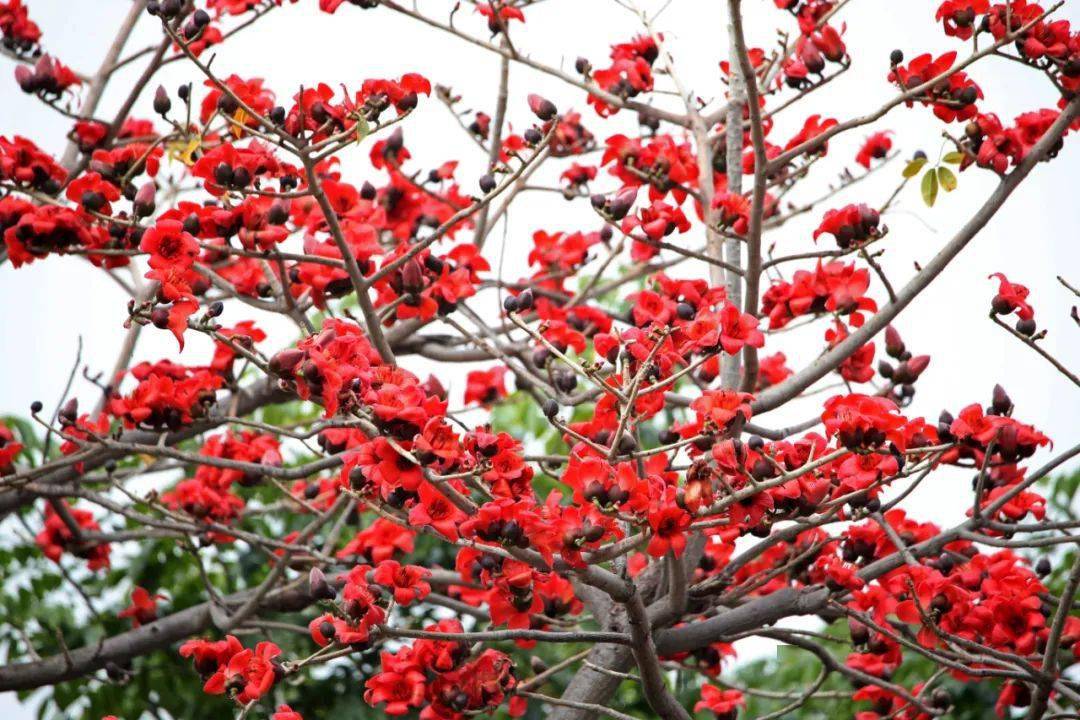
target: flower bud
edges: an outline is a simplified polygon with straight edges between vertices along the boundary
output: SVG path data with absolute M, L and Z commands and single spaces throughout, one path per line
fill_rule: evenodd
M 637 188 L 629 188 L 618 193 L 608 206 L 608 211 L 611 217 L 616 220 L 621 220 L 628 214 L 636 199 L 637 192 Z
M 284 376 L 291 376 L 293 372 L 305 356 L 304 352 L 296 348 L 287 348 L 275 354 L 270 360 L 269 365 L 270 370 L 276 374 Z
M 885 337 L 885 348 L 888 355 L 898 360 L 905 350 L 905 346 L 897 330 L 892 325 L 886 326 Z
M 164 116 L 171 110 L 171 100 L 167 92 L 163 86 L 159 86 L 156 91 L 153 102 L 154 111 L 160 115 Z
M 528 95 L 528 103 L 531 110 L 537 117 L 544 121 L 552 120 L 557 114 L 557 108 L 551 101 L 535 94 Z
M 146 183 L 140 187 L 133 201 L 133 209 L 136 216 L 141 217 L 146 217 L 152 214 L 156 208 L 155 199 L 156 188 L 152 181 Z
M 997 415 L 1007 415 L 1013 410 L 1013 404 L 1009 396 L 1001 385 L 999 384 L 994 386 L 992 397 L 992 408 Z
M 335 598 L 337 594 L 334 588 L 330 586 L 322 570 L 317 567 L 313 567 L 309 574 L 309 592 L 312 598 L 318 600 L 331 600 Z

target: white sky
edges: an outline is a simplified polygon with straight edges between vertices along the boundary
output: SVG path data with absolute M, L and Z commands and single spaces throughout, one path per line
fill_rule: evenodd
M 1077 142 L 1073 139 L 1055 162 L 1037 168 L 988 226 L 896 323 L 910 350 L 933 357 L 909 414 L 935 418 L 941 409 L 988 402 L 992 385 L 1002 381 L 1017 406 L 1016 416 L 1044 430 L 1060 449 L 1076 442 L 1076 389 L 1041 359 L 985 318 L 997 284 L 986 276 L 999 271 L 1030 287 L 1039 325 L 1049 331 L 1043 347 L 1072 368 L 1080 367 L 1079 331 L 1067 314 L 1073 301 L 1054 275 L 1080 286 Z M 496 89 L 496 57 L 384 10 L 362 11 L 346 4 L 332 17 L 316 12 L 317 0 L 302 0 L 272 13 L 221 50 L 213 65 L 219 73 L 264 77 L 284 102 L 301 83 L 358 86 L 363 79 L 417 71 L 465 96 L 461 106 L 492 111 Z M 122 337 L 127 296 L 102 273 L 76 258 L 52 258 L 15 271 L 9 263 L 0 268 L 0 370 L 4 381 L 0 413 L 26 414 L 31 400 L 55 403 L 74 358 L 77 335 L 84 340 L 83 362 L 107 371 Z M 853 69 L 802 105 L 781 114 L 771 140 L 783 145 L 811 111 L 843 120 L 876 108 L 895 93 L 885 80 L 890 49 L 901 47 L 908 56 L 961 48 L 933 23 L 935 0 L 854 0 L 843 14 Z M 549 0 L 527 11 L 527 26 L 515 27 L 518 50 L 571 71 L 575 56 L 584 55 L 600 67 L 610 45 L 639 32 L 635 17 L 609 0 Z M 915 187 L 909 187 L 883 221 L 891 230 L 882 262 L 897 288 L 913 273 L 913 262 L 928 260 L 986 197 L 995 180 L 975 168 L 960 176 L 959 190 L 942 197 L 934 210 L 923 207 Z M 674 0 L 656 24 L 668 39 L 684 82 L 704 99 L 720 98 L 717 63 L 727 56 L 724 3 Z M 129 3 L 124 0 L 31 0 L 31 14 L 44 31 L 45 47 L 78 70 L 93 73 Z M 458 176 L 466 192 L 473 192 L 483 159 L 436 99 L 430 98 L 404 126 L 415 167 L 431 168 L 451 158 L 463 161 Z M 521 276 L 532 230 L 596 229 L 590 209 L 548 193 L 534 193 L 510 213 L 504 261 L 507 278 Z M 1006 123 L 1019 113 L 1055 103 L 1049 83 L 1012 63 L 999 60 L 978 63 L 971 73 L 987 96 L 981 108 L 999 113 Z M 586 106 L 583 93 L 521 66 L 513 66 L 509 119 L 523 130 L 531 121 L 524 95 L 539 91 L 564 108 L 575 107 L 596 135 L 633 131 L 637 121 L 627 112 L 604 124 Z M 23 134 L 58 154 L 71 123 L 23 93 L 12 80 L 0 81 L 0 135 Z M 955 524 L 970 501 L 966 472 L 943 472 L 912 496 L 907 508 L 922 519 Z M 773 237 L 783 253 L 808 249 L 810 232 L 826 208 L 852 202 L 882 203 L 896 184 L 902 166 L 899 162 Z M 874 128 L 894 130 L 896 144 L 906 156 L 919 147 L 935 158 L 941 145 L 941 126 L 925 108 L 900 108 Z M 832 142 L 829 157 L 795 201 L 813 198 L 852 160 L 867 128 Z M 770 47 L 777 28 L 793 29 L 793 21 L 764 0 L 748 4 L 747 31 L 750 45 Z M 810 331 L 784 334 L 765 349 L 783 349 L 794 368 L 810 362 L 821 348 L 823 325 Z M 170 334 L 146 330 L 136 361 L 176 353 Z M 100 115 L 110 117 L 141 67 L 138 62 L 106 91 Z M 370 175 L 367 145 L 346 154 L 347 179 L 358 184 Z M 183 81 L 203 82 L 195 67 L 179 61 L 159 75 L 170 91 Z M 813 410 L 806 406 L 763 416 L 763 424 L 778 426 L 807 418 Z M 193 336 L 183 359 L 192 365 L 209 359 L 209 343 Z M 459 28 L 486 38 L 483 20 L 462 9 L 454 20 Z M 128 47 L 140 48 L 156 39 L 156 27 L 146 18 Z M 276 319 L 256 316 L 280 345 L 291 335 Z M 427 0 L 420 9 L 443 18 L 453 2 Z M 502 229 L 495 231 L 484 254 L 497 266 Z M 250 308 L 236 306 L 221 318 L 227 325 L 252 316 Z M 1080 23 L 1080 3 L 1068 1 L 1060 13 Z M 93 403 L 96 391 L 84 382 L 76 390 L 86 403 Z M 151 87 L 134 114 L 150 118 Z M 0 77 L 9 78 L 13 62 L 0 58 Z M 404 364 L 419 373 L 431 367 L 407 358 Z M 681 273 L 703 275 L 703 268 L 686 264 Z M 885 294 L 875 281 L 870 293 L 880 300 Z M 664 3 L 648 0 L 641 5 L 654 11 Z M 1044 451 L 1031 462 L 1035 466 L 1050 456 Z M 12 720 L 31 716 L 13 708 Z M 14 698 L 0 695 L 0 710 Z M 614 186 L 601 174 L 603 190 Z

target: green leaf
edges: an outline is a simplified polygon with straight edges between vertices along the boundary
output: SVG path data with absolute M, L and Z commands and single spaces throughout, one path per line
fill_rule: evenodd
M 948 168 L 944 167 L 939 167 L 937 170 L 938 181 L 940 185 L 946 192 L 950 192 L 956 189 L 958 183 L 956 175 Z
M 909 162 L 905 167 L 902 174 L 905 179 L 910 179 L 917 175 L 928 160 L 924 157 L 917 158 Z
M 943 162 L 951 164 L 959 164 L 965 159 L 965 154 L 958 151 L 953 151 L 944 155 Z
M 927 206 L 932 207 L 936 201 L 938 190 L 938 182 L 937 175 L 932 168 L 924 174 L 921 184 L 921 192 L 923 200 Z

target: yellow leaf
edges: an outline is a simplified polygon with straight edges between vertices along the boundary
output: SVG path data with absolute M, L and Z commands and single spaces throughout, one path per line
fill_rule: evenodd
M 937 172 L 939 185 L 948 192 L 950 192 L 956 188 L 958 184 L 955 174 L 949 169 L 945 167 L 938 167 Z
M 927 161 L 925 157 L 917 158 L 909 162 L 904 169 L 902 174 L 904 178 L 909 179 L 918 174 Z
M 242 137 L 245 133 L 245 128 L 246 122 L 249 116 L 243 108 L 238 108 L 234 114 L 233 119 L 236 122 L 230 125 L 230 130 L 234 137 L 238 139 Z
M 169 143 L 167 146 L 168 157 L 172 160 L 181 162 L 190 167 L 194 164 L 194 153 L 201 148 L 201 143 L 202 139 L 201 135 L 194 135 L 189 137 L 186 143 L 180 141 Z
M 924 201 L 927 206 L 931 207 L 935 204 L 938 192 L 938 182 L 937 175 L 933 169 L 927 171 L 923 177 L 921 184 L 921 193 Z
M 356 140 L 357 144 L 362 142 L 370 132 L 370 127 L 366 117 L 361 114 L 357 116 L 356 129 Z
M 965 154 L 961 152 L 957 151 L 947 153 L 943 158 L 943 162 L 951 164 L 959 164 L 965 159 Z

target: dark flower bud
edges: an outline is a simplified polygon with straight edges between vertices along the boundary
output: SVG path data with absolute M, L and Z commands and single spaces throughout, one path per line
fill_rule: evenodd
M 162 306 L 158 306 L 150 313 L 150 320 L 154 326 L 160 329 L 167 329 L 169 322 L 169 310 Z
M 267 219 L 270 224 L 279 226 L 285 224 L 289 217 L 289 206 L 288 201 L 280 200 L 273 203 L 269 209 Z
M 905 352 L 905 346 L 897 330 L 892 325 L 886 326 L 885 337 L 885 347 L 887 354 L 894 358 L 899 358 Z
M 946 709 L 951 705 L 952 701 L 950 693 L 946 690 L 942 688 L 935 689 L 931 696 L 931 702 L 934 707 L 942 710 Z
M 424 288 L 424 281 L 423 270 L 420 262 L 414 258 L 405 263 L 401 271 L 402 288 L 404 293 L 420 293 Z
M 489 194 L 496 188 L 497 184 L 494 177 L 490 174 L 485 174 L 479 178 L 479 187 L 484 194 Z
M 679 302 L 676 309 L 678 317 L 683 320 L 692 320 L 696 314 L 696 309 L 691 305 L 684 302 Z
M 578 73 L 583 75 L 588 73 L 591 69 L 591 64 L 586 58 L 582 57 L 578 57 L 575 62 L 575 69 Z
M 609 213 L 612 218 L 616 220 L 620 220 L 627 216 L 635 201 L 637 192 L 635 187 L 620 192 L 612 201 L 608 208 Z
M 217 101 L 217 108 L 223 115 L 234 116 L 239 109 L 239 105 L 234 97 L 228 94 L 222 94 Z
M 540 131 L 535 128 L 529 128 L 524 131 L 522 136 L 526 143 L 533 147 L 541 141 L 543 137 Z
M 241 166 L 235 168 L 233 172 L 233 185 L 238 188 L 243 188 L 250 184 L 251 180 L 251 175 L 247 168 Z
M 73 397 L 66 402 L 61 408 L 58 413 L 58 417 L 60 421 L 66 424 L 72 424 L 76 421 L 78 414 L 78 399 Z
M 162 0 L 159 4 L 159 13 L 162 17 L 169 18 L 173 18 L 181 11 L 183 4 L 183 0 Z
M 890 54 L 890 63 L 894 66 L 898 65 L 903 62 L 904 56 L 902 50 L 898 49 L 894 49 Z
M 270 370 L 276 374 L 281 375 L 291 375 L 299 363 L 303 360 L 305 353 L 299 349 L 293 348 L 287 348 L 277 353 L 270 359 L 269 366 Z
M 332 642 L 334 641 L 336 634 L 336 628 L 330 621 L 323 621 L 319 626 L 319 632 L 327 641 Z
M 414 92 L 410 92 L 399 101 L 396 106 L 399 111 L 404 112 L 408 112 L 414 109 L 418 103 L 418 95 Z
M 322 570 L 317 567 L 313 567 L 309 574 L 309 588 L 310 596 L 316 600 L 331 600 L 335 598 L 337 594 L 334 588 L 330 586 Z
M 595 194 L 590 197 L 590 202 L 593 208 L 597 210 L 601 210 L 605 207 L 606 203 L 606 199 L 603 195 L 599 194 Z
M 212 303 L 208 309 L 206 314 L 210 317 L 219 317 L 222 313 L 224 309 L 224 305 L 222 301 L 219 300 Z
M 274 106 L 271 110 L 268 117 L 275 125 L 282 125 L 286 119 L 286 111 L 284 107 L 280 106 Z
M 1021 334 L 1028 337 L 1034 335 L 1037 329 L 1037 325 L 1033 319 L 1020 319 L 1016 324 L 1016 330 Z
M 133 201 L 133 209 L 136 216 L 141 217 L 146 217 L 152 214 L 156 207 L 155 198 L 156 188 L 153 182 L 147 182 L 141 186 L 137 192 Z
M 398 126 L 390 135 L 385 142 L 385 152 L 391 154 L 395 154 L 402 149 L 404 142 L 402 129 Z
M 31 403 L 30 407 L 31 413 L 39 413 L 43 409 L 43 405 L 41 401 L 36 400 Z
M 91 212 L 96 212 L 101 210 L 105 205 L 107 200 L 102 193 L 88 190 L 82 194 L 80 199 L 82 206 Z
M 559 410 L 559 406 L 556 400 L 549 398 L 544 401 L 542 408 L 543 414 L 550 419 L 556 416 Z
M 544 121 L 550 120 L 556 116 L 557 112 L 556 106 L 549 100 L 535 94 L 528 95 L 528 103 L 531 111 L 539 118 Z
M 214 179 L 216 184 L 222 187 L 226 187 L 232 185 L 234 178 L 234 172 L 232 167 L 224 162 L 215 167 L 214 174 Z
M 108 678 L 113 682 L 121 682 L 125 680 L 127 675 L 123 669 L 117 664 L 114 662 L 110 661 L 106 663 L 105 667 Z
M 572 391 L 576 388 L 578 383 L 577 377 L 572 371 L 565 371 L 556 375 L 555 379 L 556 385 L 561 391 L 568 393 Z
M 849 620 L 849 631 L 853 645 L 861 646 L 865 645 L 870 639 L 870 635 L 869 630 L 866 625 L 856 620 Z
M 1001 385 L 999 384 L 994 386 L 992 397 L 992 408 L 997 415 L 1007 415 L 1013 410 L 1013 404 L 1009 396 Z
M 520 311 L 526 311 L 530 309 L 534 306 L 534 297 L 531 289 L 526 289 L 517 296 L 518 306 Z
M 190 234 L 195 235 L 199 233 L 201 229 L 201 222 L 199 216 L 196 214 L 192 213 L 185 218 L 183 222 L 183 227 L 184 231 Z
M 167 92 L 163 86 L 159 86 L 156 91 L 153 102 L 153 108 L 156 113 L 163 116 L 169 112 L 171 108 L 171 100 Z
M 978 98 L 977 91 L 974 86 L 968 86 L 961 91 L 958 97 L 959 102 L 964 105 L 970 105 L 976 102 Z
M 367 181 L 362 184 L 360 191 L 360 195 L 362 199 L 370 201 L 376 198 L 377 191 L 374 185 Z
M 506 297 L 503 302 L 503 308 L 508 313 L 514 313 L 518 311 L 519 307 L 517 297 L 512 295 Z

